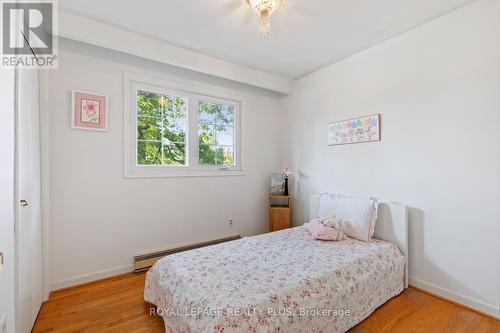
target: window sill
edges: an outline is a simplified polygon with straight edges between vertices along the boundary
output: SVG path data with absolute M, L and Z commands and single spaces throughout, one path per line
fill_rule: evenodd
M 245 176 L 246 172 L 242 171 L 232 170 L 192 170 L 190 171 L 129 171 L 125 173 L 124 178 L 129 179 L 154 178 L 181 178 L 204 177 L 224 177 Z

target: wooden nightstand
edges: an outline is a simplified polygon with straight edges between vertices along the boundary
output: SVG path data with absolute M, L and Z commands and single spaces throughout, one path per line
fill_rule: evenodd
M 269 228 L 270 232 L 286 229 L 291 227 L 291 196 L 276 196 L 270 195 L 269 216 Z

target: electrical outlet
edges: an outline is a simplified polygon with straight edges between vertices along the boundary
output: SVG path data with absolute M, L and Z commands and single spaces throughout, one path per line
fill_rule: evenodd
M 228 221 L 229 226 L 233 226 L 233 220 L 231 217 Z
M 7 326 L 6 319 L 6 315 L 3 315 L 0 320 L 0 333 L 7 333 Z

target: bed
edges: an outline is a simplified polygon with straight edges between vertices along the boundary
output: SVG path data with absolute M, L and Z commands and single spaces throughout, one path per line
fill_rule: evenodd
M 157 314 L 162 316 L 165 322 L 166 331 L 170 333 L 189 332 L 344 332 L 356 325 L 372 313 L 375 309 L 403 291 L 408 285 L 407 271 L 408 259 L 406 206 L 396 204 L 382 204 L 379 209 L 374 242 L 362 242 L 351 238 L 338 242 L 313 241 L 305 228 L 299 227 L 252 237 L 168 256 L 157 262 L 147 273 L 144 300 L 157 306 Z M 310 201 L 311 216 L 316 216 L 318 196 L 313 194 Z

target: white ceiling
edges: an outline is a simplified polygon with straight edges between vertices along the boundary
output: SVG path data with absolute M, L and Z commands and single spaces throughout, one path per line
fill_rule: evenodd
M 373 45 L 451 11 L 473 0 L 285 0 L 285 5 L 272 17 L 272 34 L 269 40 L 262 41 L 257 38 L 258 16 L 248 6 L 245 0 L 104 0 L 59 0 L 59 7 L 77 14 L 149 36 L 231 62 L 257 69 L 294 78 L 298 78 L 367 48 Z

